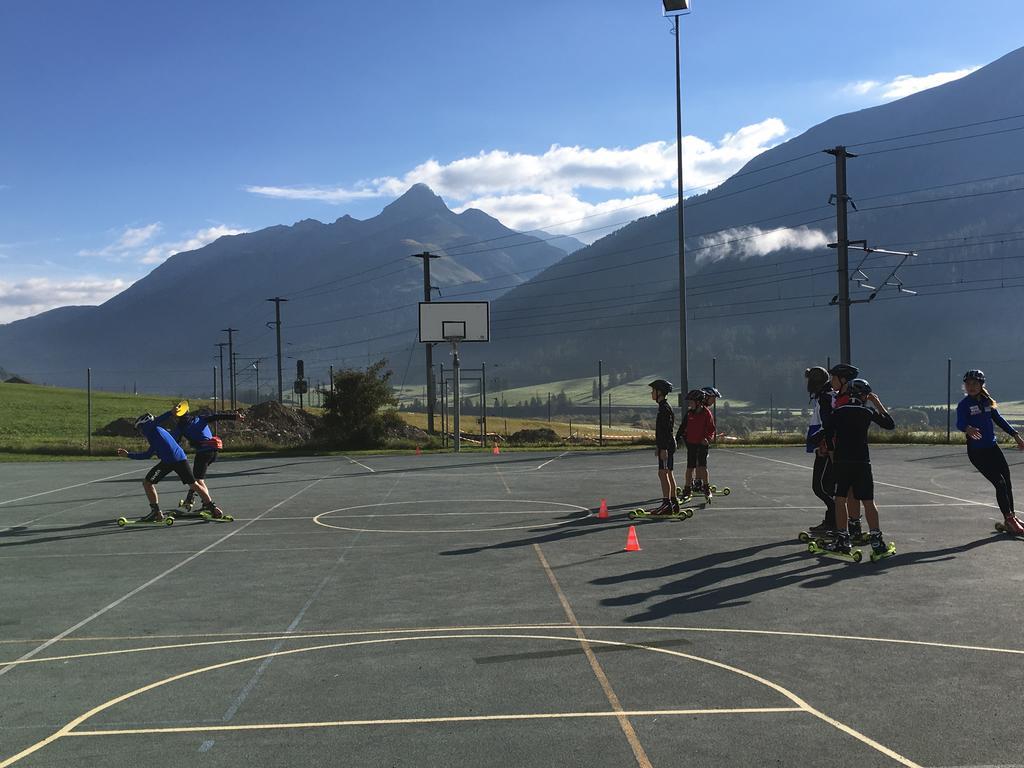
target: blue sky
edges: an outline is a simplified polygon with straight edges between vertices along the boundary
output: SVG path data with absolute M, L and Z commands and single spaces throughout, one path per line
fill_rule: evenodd
M 472 204 L 519 228 L 542 226 L 570 233 L 584 224 L 623 222 L 623 204 L 640 215 L 668 206 L 674 190 L 674 43 L 657 0 L 594 0 L 587 4 L 534 0 L 503 4 L 464 0 L 424 3 L 218 1 L 145 3 L 112 0 L 87 3 L 7 0 L 0 4 L 0 323 L 62 304 L 100 302 L 142 276 L 173 252 L 201 245 L 219 235 L 311 218 L 370 217 L 413 181 L 427 181 L 457 210 Z M 870 0 L 847 6 L 804 0 L 767 4 L 744 0 L 695 0 L 695 11 L 683 19 L 684 125 L 688 188 L 714 184 L 757 153 L 835 114 L 870 106 L 987 63 L 1021 45 L 1024 5 L 1006 0 L 976 3 Z M 846 44 L 835 45 L 836 15 L 845 10 Z

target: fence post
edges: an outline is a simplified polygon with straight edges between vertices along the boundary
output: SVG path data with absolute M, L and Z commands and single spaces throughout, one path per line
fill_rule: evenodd
M 951 443 L 951 382 L 952 378 L 951 373 L 951 358 L 947 358 L 947 444 Z
M 87 453 L 90 457 L 92 455 L 91 444 L 92 422 L 92 409 L 91 386 L 91 367 L 87 369 Z

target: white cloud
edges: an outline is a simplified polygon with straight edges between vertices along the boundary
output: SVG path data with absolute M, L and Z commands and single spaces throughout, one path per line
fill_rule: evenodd
M 139 259 L 140 263 L 149 265 L 161 263 L 171 256 L 180 252 L 198 249 L 224 236 L 243 234 L 246 230 L 233 228 L 223 225 L 217 225 L 199 231 L 192 236 L 181 241 L 160 243 L 149 248 Z
M 352 186 L 321 187 L 248 186 L 246 191 L 263 196 L 295 200 L 312 200 L 336 204 L 358 199 L 399 196 L 415 183 L 424 183 L 451 202 L 456 210 L 477 206 L 514 228 L 540 228 L 567 233 L 594 226 L 590 219 L 570 226 L 558 226 L 573 218 L 610 215 L 613 208 L 636 205 L 615 217 L 619 226 L 630 219 L 668 207 L 673 201 L 670 195 L 658 202 L 658 197 L 676 190 L 676 144 L 659 141 L 626 148 L 589 147 L 553 145 L 541 154 L 514 153 L 503 150 L 491 150 L 443 164 L 432 158 L 399 177 L 391 176 L 362 181 Z M 717 186 L 756 155 L 768 149 L 789 131 L 780 118 L 770 118 L 726 134 L 716 144 L 694 136 L 683 137 L 684 173 L 688 192 Z M 613 200 L 589 203 L 579 190 L 625 193 Z
M 93 250 L 85 249 L 78 252 L 78 256 L 106 258 L 116 260 L 122 260 L 131 251 L 145 244 L 161 231 L 162 227 L 160 221 L 139 227 L 127 228 L 119 235 L 115 241 L 102 248 Z
M 793 228 L 781 228 L 766 230 L 756 227 L 738 227 L 700 238 L 697 260 L 714 262 L 730 257 L 742 259 L 758 256 L 763 256 L 783 249 L 812 250 L 826 247 L 830 240 L 827 234 L 821 231 L 805 227 Z
M 887 101 L 899 99 L 964 77 L 978 70 L 979 65 L 958 70 L 946 72 L 939 72 L 921 76 L 901 75 L 887 82 L 883 82 L 871 80 L 861 81 L 847 85 L 843 90 L 849 94 L 857 96 L 874 96 Z
M 72 305 L 95 305 L 100 304 L 128 287 L 131 282 L 120 279 L 107 279 L 86 277 L 64 281 L 56 281 L 46 277 L 24 279 L 16 282 L 0 280 L 0 324 L 35 315 L 57 307 Z

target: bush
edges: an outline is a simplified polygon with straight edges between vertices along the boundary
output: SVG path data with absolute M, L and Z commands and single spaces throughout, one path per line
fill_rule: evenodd
M 538 428 L 536 429 L 526 429 L 515 432 L 509 437 L 509 443 L 514 444 L 548 444 L 559 443 L 560 439 L 555 431 L 549 428 Z
M 388 431 L 396 429 L 400 418 L 393 409 L 398 404 L 389 383 L 392 374 L 391 370 L 385 370 L 386 360 L 381 360 L 364 370 L 343 370 L 335 373 L 333 393 L 328 392 L 324 399 L 324 414 L 320 437 L 326 445 L 343 449 L 375 448 L 383 445 Z

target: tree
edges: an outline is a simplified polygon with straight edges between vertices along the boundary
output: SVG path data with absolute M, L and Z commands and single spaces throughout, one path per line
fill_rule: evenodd
M 385 370 L 386 360 L 381 360 L 363 370 L 348 369 L 335 372 L 333 393 L 328 392 L 325 397 L 322 432 L 325 439 L 331 444 L 341 448 L 362 448 L 379 446 L 383 440 L 388 427 L 394 425 L 399 418 L 393 409 L 398 403 L 389 382 L 393 372 Z

